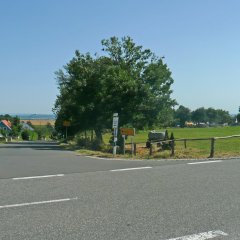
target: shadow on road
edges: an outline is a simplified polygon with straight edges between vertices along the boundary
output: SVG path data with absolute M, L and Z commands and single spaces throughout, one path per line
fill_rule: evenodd
M 56 142 L 37 141 L 30 141 L 28 142 L 24 142 L 12 143 L 8 143 L 0 145 L 0 149 L 25 149 L 42 150 L 54 150 L 67 151 L 67 150 L 59 146 L 60 145 Z

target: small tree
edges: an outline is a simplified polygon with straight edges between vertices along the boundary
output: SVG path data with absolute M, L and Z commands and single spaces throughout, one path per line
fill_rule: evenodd
M 200 108 L 199 108 L 192 112 L 192 120 L 197 123 L 198 123 L 198 124 L 202 122 L 205 123 L 207 121 L 206 110 L 202 107 Z
M 23 132 L 22 130 L 21 136 L 23 140 L 29 140 L 30 136 L 30 135 L 28 130 L 24 130 Z
M 240 113 L 239 114 L 238 113 L 236 117 L 238 122 L 239 124 L 240 122 Z
M 12 125 L 11 128 L 12 130 L 9 135 L 14 137 L 18 137 L 20 135 L 22 128 L 21 124 L 20 123 L 20 118 L 16 116 L 12 118 L 11 121 Z
M 31 121 L 27 121 L 27 124 L 34 129 L 34 126 Z
M 5 138 L 7 135 L 7 134 L 5 130 L 1 129 L 0 130 L 0 134 L 2 134 Z
M 37 129 L 35 130 L 38 135 L 38 140 L 41 140 L 42 139 L 44 134 L 43 135 L 43 130 L 41 129 Z
M 185 126 L 185 122 L 188 121 L 192 120 L 191 119 L 191 110 L 181 105 L 180 105 L 178 109 L 175 112 L 175 117 L 178 122 L 179 120 L 180 126 L 180 127 L 184 127 Z

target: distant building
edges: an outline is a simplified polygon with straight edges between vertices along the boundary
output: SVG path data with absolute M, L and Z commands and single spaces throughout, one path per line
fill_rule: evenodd
M 0 129 L 5 131 L 9 133 L 10 132 L 12 131 L 11 127 L 12 125 L 10 121 L 6 120 L 1 120 L 0 123 Z
M 187 127 L 195 127 L 196 125 L 196 124 L 192 122 L 187 122 L 186 120 L 185 125 Z
M 34 130 L 30 125 L 25 122 L 21 122 L 22 129 L 25 130 L 34 131 Z

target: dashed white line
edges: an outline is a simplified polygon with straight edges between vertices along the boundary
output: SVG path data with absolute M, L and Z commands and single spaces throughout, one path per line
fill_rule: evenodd
M 193 165 L 201 164 L 210 163 L 218 163 L 223 161 L 221 160 L 214 160 L 216 161 L 211 161 L 197 162 L 188 163 L 186 164 Z
M 70 198 L 60 199 L 52 200 L 44 201 L 34 202 L 24 203 L 16 204 L 6 205 L 0 206 L 0 209 L 11 208 L 22 207 L 26 206 L 37 205 L 51 203 L 55 203 L 64 202 L 68 201 L 77 200 L 77 196 L 76 198 Z
M 113 172 L 120 171 L 125 171 L 138 170 L 146 169 L 150 169 L 153 167 L 151 167 L 147 166 L 149 167 L 143 167 L 131 168 L 119 169 L 109 170 Z
M 22 180 L 33 179 L 48 178 L 57 177 L 61 177 L 65 175 L 63 174 L 57 174 L 55 175 L 51 175 L 37 176 L 23 177 L 11 178 L 14 180 Z
M 169 240 L 201 240 L 212 239 L 216 237 L 224 236 L 228 236 L 228 234 L 222 231 L 218 230 L 214 231 L 212 231 L 200 233 L 199 234 L 189 235 L 181 237 L 168 239 Z

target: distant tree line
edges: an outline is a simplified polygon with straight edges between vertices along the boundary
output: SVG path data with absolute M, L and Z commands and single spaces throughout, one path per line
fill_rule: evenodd
M 216 124 L 222 124 L 226 123 L 231 124 L 235 122 L 236 118 L 230 115 L 229 112 L 221 109 L 207 108 L 202 107 L 192 111 L 188 108 L 181 105 L 174 112 L 174 124 L 183 127 L 185 126 L 185 123 L 191 121 L 197 124 L 203 123 Z
M 12 121 L 14 117 L 12 117 L 12 116 L 8 114 L 3 114 L 5 115 L 0 115 L 0 121 L 3 120 L 7 120 Z

